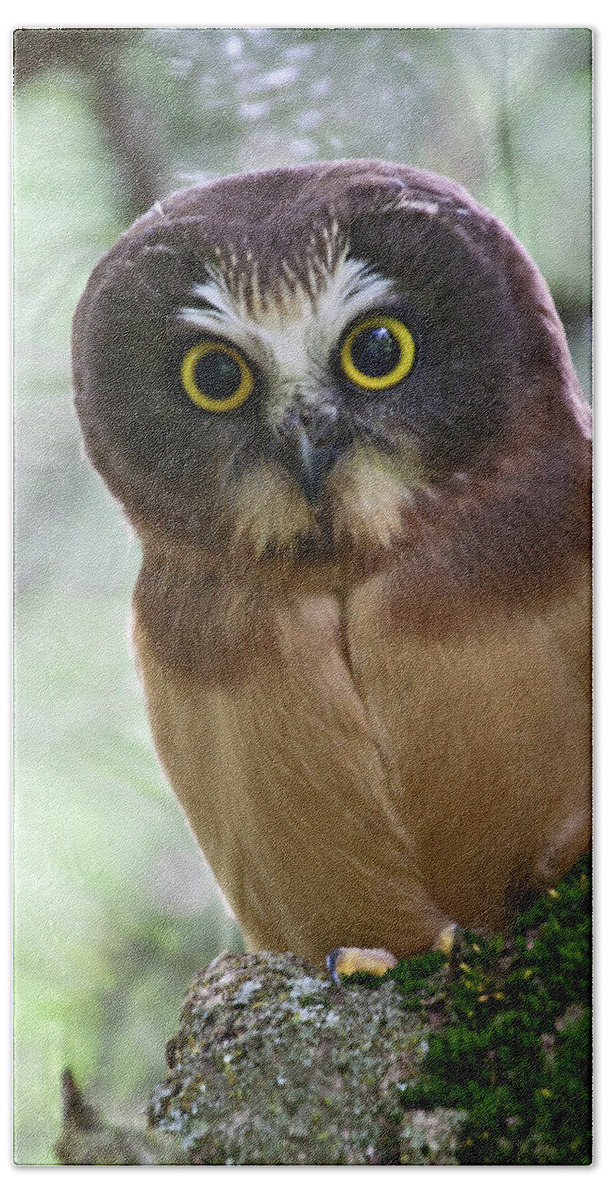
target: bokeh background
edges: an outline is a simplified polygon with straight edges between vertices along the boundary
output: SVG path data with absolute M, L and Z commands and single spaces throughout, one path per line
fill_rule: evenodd
M 92 266 L 131 220 L 169 190 L 236 171 L 312 160 L 373 156 L 408 162 L 453 176 L 507 222 L 534 256 L 553 289 L 584 391 L 590 397 L 591 34 L 583 29 L 273 29 L 22 30 L 15 35 L 15 399 L 16 501 L 15 936 L 16 1162 L 49 1163 L 60 1123 L 59 1076 L 69 1064 L 91 1097 L 116 1121 L 146 1095 L 163 1073 L 163 1044 L 176 1027 L 180 1003 L 190 975 L 224 948 L 240 946 L 240 938 L 155 760 L 128 641 L 128 609 L 140 555 L 117 506 L 83 458 L 71 398 L 69 343 L 71 315 Z

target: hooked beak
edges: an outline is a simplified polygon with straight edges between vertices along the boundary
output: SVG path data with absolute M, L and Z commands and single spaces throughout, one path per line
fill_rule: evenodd
M 315 503 L 319 498 L 329 472 L 351 440 L 334 410 L 325 419 L 322 425 L 315 430 L 307 428 L 299 414 L 291 410 L 284 415 L 276 436 L 280 460 L 293 476 L 309 503 Z

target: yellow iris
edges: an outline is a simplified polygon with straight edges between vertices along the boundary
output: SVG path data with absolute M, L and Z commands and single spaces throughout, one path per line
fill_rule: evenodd
M 185 355 L 181 365 L 181 380 L 187 395 L 197 406 L 208 411 L 219 413 L 230 411 L 242 405 L 250 395 L 254 386 L 253 374 L 244 358 L 235 348 L 217 340 L 205 340 L 192 347 Z
M 415 344 L 409 329 L 399 319 L 389 316 L 373 316 L 361 321 L 352 328 L 343 342 L 340 361 L 343 372 L 350 381 L 363 388 L 375 390 L 386 389 L 400 382 L 411 370 L 415 357 Z M 382 343 L 384 343 L 384 354 L 387 370 L 382 372 Z

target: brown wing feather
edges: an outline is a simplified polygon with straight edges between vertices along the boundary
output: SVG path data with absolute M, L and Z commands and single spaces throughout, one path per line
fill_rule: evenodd
M 348 603 L 347 618 L 351 666 L 377 742 L 390 769 L 391 791 L 399 820 L 403 822 L 421 874 L 435 903 L 461 924 L 499 926 L 503 924 L 519 891 L 537 887 L 564 872 L 588 845 L 590 820 L 589 591 L 587 573 L 580 571 L 565 590 L 540 606 L 488 611 L 485 627 L 475 615 L 475 625 L 440 639 L 391 628 L 386 601 L 387 579 L 375 578 L 354 591 Z

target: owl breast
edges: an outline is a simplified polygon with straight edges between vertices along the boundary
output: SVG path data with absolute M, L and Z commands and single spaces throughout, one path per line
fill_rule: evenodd
M 224 657 L 224 675 L 167 667 L 140 623 L 136 623 L 136 643 L 157 750 L 196 835 L 251 947 L 293 951 L 320 962 L 336 944 L 382 945 L 401 956 L 429 946 L 449 921 L 491 929 L 503 928 L 519 895 L 558 876 L 583 851 L 588 839 L 588 703 L 585 666 L 588 615 L 584 583 L 534 615 L 491 617 L 487 624 L 438 639 L 391 630 L 387 602 L 392 580 L 377 576 L 340 599 L 327 593 L 295 596 L 290 603 L 265 596 L 266 631 L 252 644 L 251 625 L 259 620 L 259 599 L 243 594 L 213 648 L 216 664 Z M 214 601 L 225 603 L 219 588 Z

